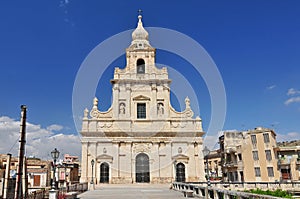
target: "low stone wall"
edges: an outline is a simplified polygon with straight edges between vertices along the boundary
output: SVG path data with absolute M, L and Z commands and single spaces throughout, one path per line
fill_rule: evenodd
M 132 178 L 130 177 L 112 177 L 111 182 L 111 184 L 131 184 L 132 182 Z
M 168 184 L 172 183 L 172 177 L 153 177 L 151 181 L 151 183 L 156 184 Z

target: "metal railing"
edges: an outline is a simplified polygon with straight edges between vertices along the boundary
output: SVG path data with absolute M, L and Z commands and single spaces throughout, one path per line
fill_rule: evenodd
M 42 189 L 31 191 L 28 195 L 27 199 L 42 199 L 46 198 L 47 194 L 48 196 L 48 190 L 49 192 L 50 188 L 45 188 L 47 189 Z
M 65 198 L 65 195 L 69 192 L 75 192 L 80 193 L 84 192 L 88 190 L 88 183 L 86 182 L 84 183 L 78 183 L 69 185 L 66 187 L 60 188 L 58 191 L 58 198 Z M 49 196 L 49 192 L 50 188 L 49 186 L 48 188 L 31 191 L 28 195 L 27 199 L 43 199 L 48 197 Z
M 66 193 L 73 192 L 81 193 L 87 191 L 88 189 L 88 182 L 83 182 L 85 183 L 77 183 L 68 185 L 65 187 L 63 187 L 59 189 L 59 193 L 57 194 L 61 195 L 65 195 Z
M 76 192 L 74 191 L 79 192 L 84 192 L 88 190 L 88 182 L 83 182 L 85 183 L 79 183 L 68 185 L 66 189 L 67 192 Z

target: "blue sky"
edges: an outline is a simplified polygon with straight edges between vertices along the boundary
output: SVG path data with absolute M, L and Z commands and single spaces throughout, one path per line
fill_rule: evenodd
M 0 23 L 1 27 L 0 36 L 0 88 L 1 92 L 0 103 L 0 117 L 18 121 L 20 116 L 20 105 L 25 103 L 28 107 L 28 122 L 42 129 L 50 129 L 52 137 L 58 134 L 68 135 L 73 134 L 77 135 L 73 120 L 72 109 L 72 96 L 73 86 L 77 72 L 88 53 L 101 42 L 113 35 L 136 27 L 138 9 L 143 9 L 143 22 L 145 27 L 162 27 L 178 31 L 187 35 L 195 40 L 204 47 L 216 64 L 220 72 L 224 82 L 227 98 L 227 112 L 224 129 L 251 129 L 257 126 L 263 126 L 275 129 L 281 139 L 300 139 L 300 32 L 300 2 L 296 0 L 283 1 L 275 0 L 257 1 L 242 1 L 238 0 L 220 1 L 142 1 L 51 0 L 47 1 L 37 0 L 33 1 L 0 1 Z M 204 130 L 208 127 L 211 115 L 210 98 L 205 83 L 197 76 L 193 76 L 188 63 L 174 54 L 158 50 L 157 55 L 157 62 L 169 65 L 177 69 L 188 78 L 190 82 L 196 82 L 199 87 L 197 93 Z M 102 103 L 100 109 L 104 110 L 109 107 L 111 98 L 108 94 L 111 89 L 109 81 L 112 77 L 113 66 L 125 67 L 124 57 L 119 57 L 107 70 L 105 77 L 100 80 L 96 95 Z M 5 138 L 5 131 L 3 126 L 1 134 L 1 143 Z M 0 152 L 6 153 L 7 148 L 0 148 Z M 51 129 L 53 125 L 60 128 Z M 172 102 L 176 105 L 176 99 Z

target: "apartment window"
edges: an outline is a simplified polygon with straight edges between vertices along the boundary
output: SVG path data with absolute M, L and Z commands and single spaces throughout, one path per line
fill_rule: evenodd
M 252 151 L 253 155 L 253 160 L 257 161 L 258 159 L 259 161 L 258 151 Z
M 234 181 L 238 181 L 238 172 L 236 170 L 234 173 Z
M 137 117 L 138 119 L 142 119 L 146 118 L 146 104 L 144 103 L 138 103 L 137 106 Z
M 269 137 L 269 133 L 264 133 L 263 135 L 264 139 L 264 143 L 269 143 L 270 141 Z
M 232 161 L 231 156 L 232 155 L 228 154 L 226 156 L 227 163 L 230 163 Z
M 238 154 L 238 158 L 240 162 L 242 159 L 242 154 Z
M 274 174 L 273 167 L 267 167 L 268 175 L 270 177 L 274 177 Z
M 256 135 L 251 135 L 251 140 L 253 145 L 256 145 L 257 142 Z
M 272 159 L 271 150 L 265 150 L 266 155 L 266 159 L 269 161 L 273 160 Z
M 253 168 L 255 169 L 255 175 L 256 177 L 260 177 L 261 175 L 260 168 L 258 167 Z

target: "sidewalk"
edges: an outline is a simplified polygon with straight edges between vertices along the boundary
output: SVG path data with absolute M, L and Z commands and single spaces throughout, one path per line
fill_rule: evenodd
M 165 185 L 157 184 L 121 184 L 123 185 L 117 184 L 102 184 L 100 185 L 96 185 L 95 190 L 91 191 L 88 191 L 79 195 L 78 194 L 78 198 L 87 199 L 95 199 L 99 198 L 108 199 L 121 199 L 119 198 L 126 199 L 160 199 L 165 198 L 180 199 L 184 198 L 182 193 L 180 192 L 169 189 L 170 185 L 169 184 Z

